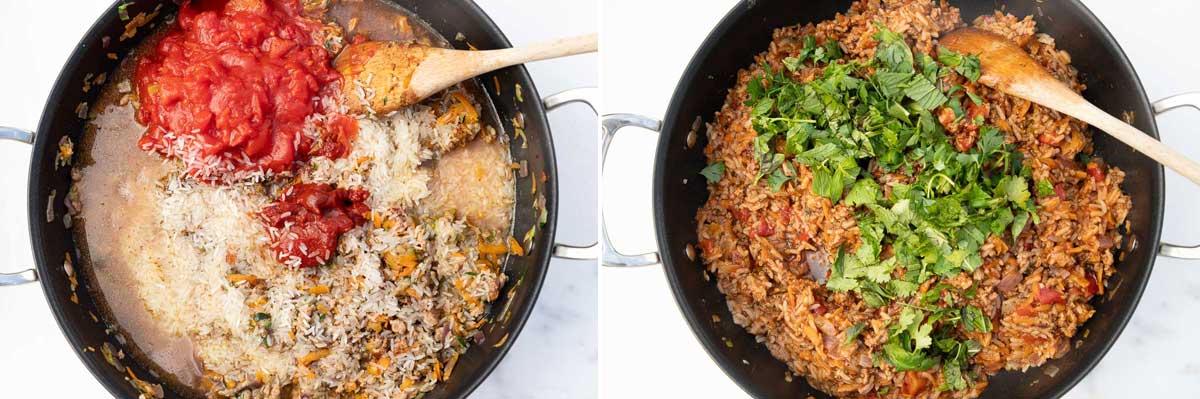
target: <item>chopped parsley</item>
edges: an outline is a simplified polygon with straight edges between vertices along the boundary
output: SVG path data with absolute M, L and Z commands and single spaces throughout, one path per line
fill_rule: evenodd
M 1037 192 L 1038 196 L 1044 197 L 1056 195 L 1056 192 L 1053 186 L 1049 181 L 1045 180 L 1041 180 L 1037 182 Z
M 926 54 L 914 54 L 901 36 L 878 24 L 876 56 L 866 61 L 842 61 L 843 53 L 835 40 L 818 46 L 815 37 L 804 37 L 801 53 L 783 61 L 786 72 L 764 64 L 762 74 L 751 80 L 747 88 L 752 125 L 757 133 L 753 148 L 759 166 L 758 175 L 776 192 L 794 178 L 800 165 L 812 172 L 811 192 L 854 208 L 861 238 L 857 248 L 840 248 L 825 286 L 831 291 L 857 293 L 869 306 L 880 307 L 898 303 L 905 307 L 891 326 L 880 356 L 898 370 L 927 370 L 941 363 L 946 389 L 955 390 L 968 386 L 963 376 L 969 357 L 980 350 L 978 342 L 963 339 L 963 332 L 989 332 L 992 322 L 979 308 L 965 303 L 974 296 L 942 283 L 916 296 L 925 282 L 973 271 L 983 263 L 979 249 L 990 235 L 1015 240 L 1031 221 L 1038 222 L 1030 189 L 1031 173 L 1014 145 L 1005 143 L 1004 132 L 977 119 L 979 138 L 966 152 L 957 151 L 933 112 L 946 105 L 960 117 L 962 100 L 981 104 L 981 98 L 959 86 L 947 87 L 944 78 L 955 73 L 973 82 L 979 78 L 979 58 L 941 48 L 936 60 Z M 810 66 L 823 67 L 823 73 L 807 83 L 797 82 L 788 74 Z M 904 182 L 883 189 L 870 169 L 877 168 L 880 174 L 901 174 Z M 700 172 L 711 182 L 719 179 L 725 166 L 717 162 Z M 847 344 L 857 338 L 864 327 L 859 323 L 846 332 Z M 1045 183 L 1037 182 L 1038 195 L 1046 195 Z

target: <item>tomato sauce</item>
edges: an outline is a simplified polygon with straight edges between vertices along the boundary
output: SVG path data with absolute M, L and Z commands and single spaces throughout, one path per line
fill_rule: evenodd
M 268 234 L 271 239 L 271 248 L 279 262 L 293 267 L 306 268 L 326 263 L 335 251 L 339 236 L 368 220 L 369 209 L 363 202 L 369 198 L 369 193 L 362 189 L 339 189 L 327 184 L 300 183 L 288 187 L 280 198 L 263 209 L 259 216 L 268 229 Z
M 148 128 L 138 144 L 141 149 L 184 161 L 190 174 L 205 181 L 232 180 L 254 172 L 277 173 L 293 170 L 295 161 L 302 161 L 311 155 L 342 156 L 358 128 L 353 119 L 333 112 L 324 113 L 319 99 L 340 77 L 330 66 L 331 55 L 316 38 L 322 22 L 301 15 L 301 6 L 294 0 L 218 0 L 187 2 L 180 8 L 176 24 L 149 53 L 140 58 L 134 78 L 140 105 L 136 119 Z M 306 119 L 317 113 L 325 114 L 316 127 L 313 134 L 305 134 Z

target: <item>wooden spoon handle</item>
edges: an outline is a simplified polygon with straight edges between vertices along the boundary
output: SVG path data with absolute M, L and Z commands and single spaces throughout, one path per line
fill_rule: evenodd
M 1184 176 L 1196 184 L 1200 184 L 1200 164 L 1186 157 L 1182 154 L 1132 126 L 1111 115 L 1087 101 L 1058 81 L 1051 78 L 1048 82 L 1036 85 L 1013 84 L 1008 88 L 1010 93 L 1038 104 L 1054 104 L 1057 110 L 1098 128 L 1154 160 Z
M 480 52 L 485 66 L 495 69 L 530 62 L 591 52 L 596 52 L 598 48 L 597 34 L 588 34 L 531 45 L 514 48 L 484 51 Z
M 1194 183 L 1200 185 L 1200 164 L 1188 158 L 1182 154 L 1134 127 L 1106 113 L 1088 102 L 1090 116 L 1087 117 L 1072 115 L 1108 133 L 1114 137 L 1190 180 Z
M 421 62 L 407 82 L 414 98 L 424 98 L 456 83 L 482 74 L 502 68 L 523 63 L 596 51 L 598 47 L 596 34 L 590 34 L 515 48 L 481 51 L 468 51 L 441 49 L 428 49 Z

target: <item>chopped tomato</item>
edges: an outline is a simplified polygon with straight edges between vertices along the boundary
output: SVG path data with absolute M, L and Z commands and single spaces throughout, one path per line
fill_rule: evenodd
M 314 141 L 305 131 L 309 117 L 321 107 L 320 94 L 341 78 L 330 66 L 331 54 L 314 38 L 321 22 L 300 15 L 301 7 L 296 0 L 254 0 L 222 1 L 184 1 L 176 22 L 146 56 L 138 58 L 134 77 L 139 103 L 136 119 L 148 128 L 137 144 L 141 149 L 184 161 L 190 174 L 205 181 L 232 180 L 243 174 L 258 172 L 283 172 L 295 169 L 294 162 L 310 155 Z M 339 121 L 336 134 L 344 133 L 356 121 Z M 339 144 L 345 140 L 335 136 L 331 141 Z
M 1027 304 L 1023 304 L 1015 308 L 1014 312 L 1020 316 L 1026 317 L 1030 317 L 1035 314 L 1034 310 Z
M 750 214 L 749 210 L 742 208 L 738 208 L 733 211 L 735 219 L 741 221 L 745 221 L 749 218 Z
M 763 237 L 767 237 L 775 234 L 775 229 L 765 221 L 760 222 L 757 230 L 757 234 Z
M 901 394 L 906 397 L 913 397 L 917 396 L 926 390 L 927 382 L 924 378 L 921 378 L 920 373 L 915 371 L 907 371 L 905 374 L 901 389 Z
M 1064 301 L 1060 292 L 1051 288 L 1043 287 L 1038 290 L 1036 294 L 1036 298 L 1040 303 L 1044 304 L 1048 304 L 1063 303 Z
M 260 212 L 261 221 L 267 226 L 270 246 L 279 262 L 294 267 L 303 268 L 316 266 L 325 263 L 332 257 L 340 236 L 366 221 L 370 210 L 364 203 L 370 195 L 363 189 L 339 189 L 326 184 L 302 183 L 288 187 L 281 197 Z
M 1089 295 L 1096 295 L 1099 291 L 1099 286 L 1096 280 L 1091 274 L 1086 276 L 1087 283 L 1086 292 Z
M 1037 139 L 1040 143 L 1053 146 L 1058 146 L 1063 140 L 1065 136 L 1059 135 L 1055 135 L 1050 132 L 1043 132 L 1037 136 Z
M 1087 173 L 1097 182 L 1105 181 L 1106 173 L 1098 162 L 1093 161 L 1088 163 L 1086 167 Z
M 1055 184 L 1054 187 L 1055 194 L 1062 200 L 1066 200 L 1067 199 L 1066 195 L 1065 190 L 1062 185 L 1063 184 Z

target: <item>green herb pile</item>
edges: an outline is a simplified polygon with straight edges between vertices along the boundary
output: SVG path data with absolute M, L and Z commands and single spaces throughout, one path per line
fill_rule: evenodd
M 798 163 L 813 172 L 812 192 L 855 208 L 862 242 L 854 251 L 839 250 L 826 285 L 830 291 L 857 293 L 870 307 L 882 307 L 897 302 L 904 308 L 889 329 L 889 339 L 875 359 L 887 360 L 896 370 L 927 370 L 940 364 L 945 381 L 941 390 L 966 389 L 968 358 L 981 350 L 978 341 L 959 339 L 956 330 L 989 332 L 993 324 L 980 308 L 961 302 L 975 297 L 975 286 L 963 292 L 947 284 L 937 284 L 918 296 L 919 286 L 931 279 L 973 271 L 982 264 L 979 249 L 989 235 L 1017 237 L 1037 217 L 1029 186 L 1030 168 L 1022 166 L 1022 157 L 995 126 L 985 126 L 981 116 L 970 122 L 980 127 L 978 142 L 966 152 L 957 151 L 932 112 L 944 106 L 953 109 L 957 118 L 964 118 L 963 100 L 980 104 L 981 99 L 957 85 L 947 87 L 942 78 L 955 73 L 973 82 L 979 78 L 979 59 L 941 48 L 936 60 L 925 54 L 914 55 L 901 36 L 877 24 L 880 31 L 874 37 L 879 44 L 874 58 L 866 62 L 842 61 L 843 53 L 834 40 L 818 46 L 814 37 L 805 37 L 803 52 L 783 61 L 790 72 L 813 66 L 825 68 L 822 74 L 806 84 L 793 80 L 783 71 L 773 71 L 769 65 L 748 86 L 753 126 L 758 134 L 754 147 L 760 163 L 759 175 L 774 191 L 795 178 Z M 884 171 L 913 177 L 911 184 L 894 184 L 888 196 L 867 170 L 872 160 Z M 719 180 L 725 167 L 717 162 L 702 173 L 711 180 Z M 855 340 L 864 327 L 861 323 L 847 331 L 847 344 Z M 891 246 L 893 256 L 881 258 L 881 248 Z

